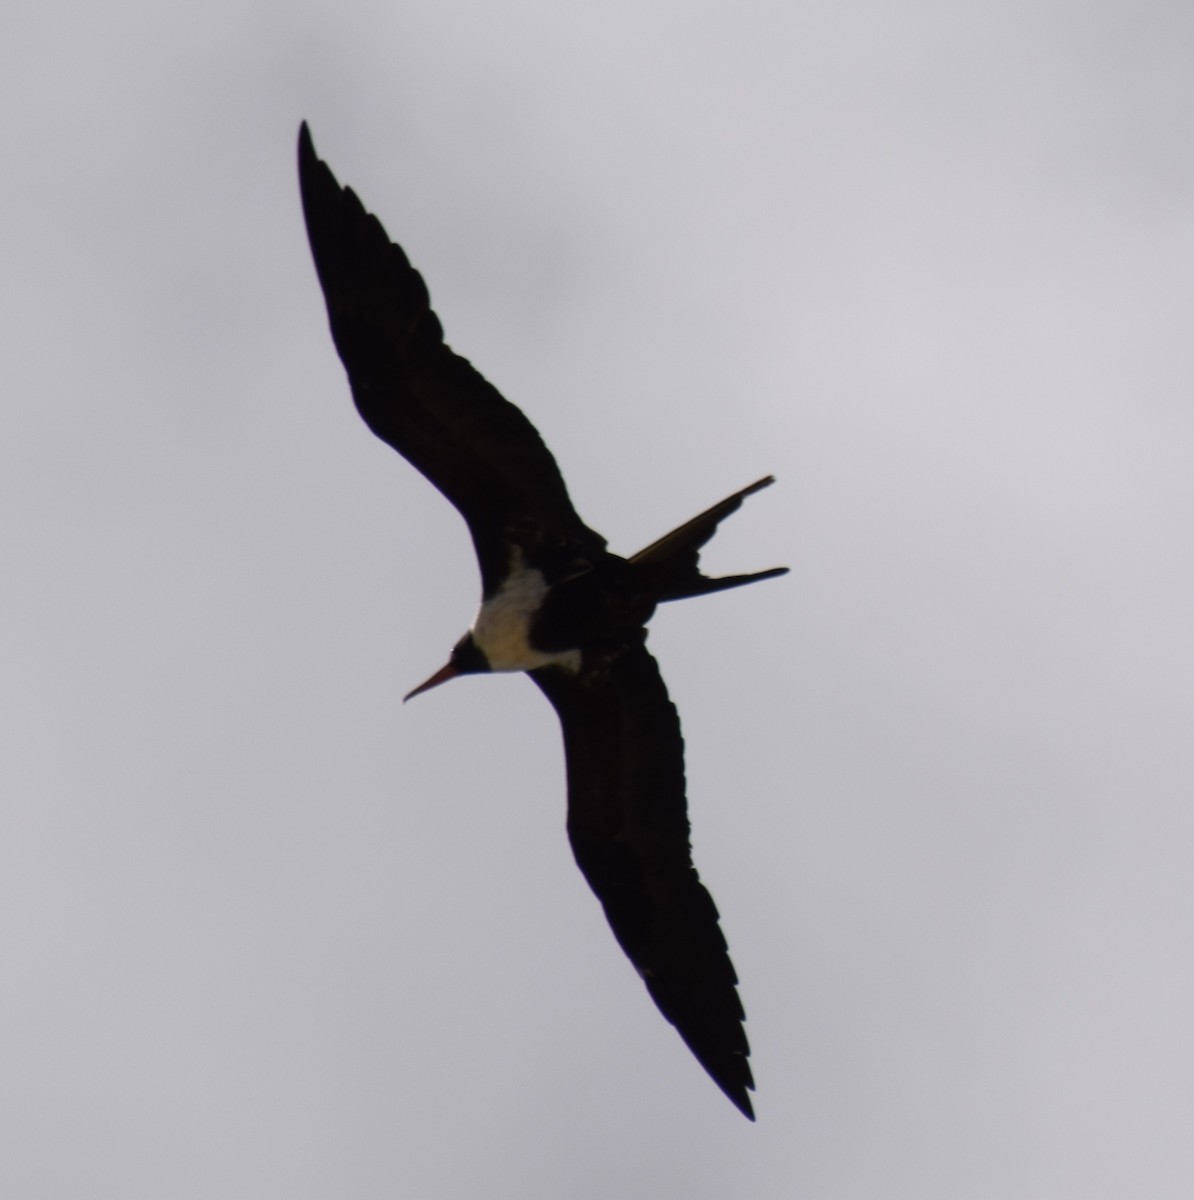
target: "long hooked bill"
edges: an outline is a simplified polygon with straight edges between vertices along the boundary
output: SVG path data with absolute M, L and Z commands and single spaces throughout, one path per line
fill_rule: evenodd
M 429 678 L 406 695 L 403 699 L 403 703 L 418 695 L 444 683 L 457 676 L 459 672 L 452 663 L 448 663 Z

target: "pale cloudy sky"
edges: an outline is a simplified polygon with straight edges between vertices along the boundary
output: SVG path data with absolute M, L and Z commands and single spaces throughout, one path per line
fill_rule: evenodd
M 0 522 L 6 618 L 0 637 L 0 1194 L 15 1200 L 637 1199 L 1185 1200 L 1194 1185 L 1194 560 L 1194 16 L 1177 3 L 462 3 L 9 3 L 0 40 L 4 180 L 0 242 Z M 335 357 L 302 230 L 292 156 L 300 118 L 340 177 L 353 185 L 425 272 L 452 343 L 530 414 L 558 455 L 583 516 L 627 553 L 761 473 L 780 479 L 724 527 L 708 560 L 719 571 L 792 565 L 785 580 L 660 612 L 651 637 L 686 725 L 696 859 L 721 908 L 743 986 L 759 1086 L 757 1127 L 737 1116 L 654 1010 L 573 865 L 563 832 L 562 758 L 553 714 L 526 680 L 474 679 L 400 706 L 471 619 L 478 585 L 464 526 L 440 496 L 358 422 Z

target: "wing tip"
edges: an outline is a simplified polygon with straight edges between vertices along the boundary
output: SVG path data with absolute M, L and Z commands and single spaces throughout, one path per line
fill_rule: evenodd
M 317 159 L 309 126 L 304 118 L 300 123 L 297 144 L 300 163 Z
M 729 1064 L 723 1059 L 721 1069 L 714 1069 L 701 1055 L 696 1056 L 714 1081 L 735 1107 L 749 1120 L 754 1122 L 756 1118 L 751 1095 L 755 1088 L 755 1084 L 746 1053 L 736 1052 Z

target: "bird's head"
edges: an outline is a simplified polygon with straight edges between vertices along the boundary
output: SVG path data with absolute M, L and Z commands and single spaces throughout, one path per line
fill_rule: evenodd
M 490 663 L 470 632 L 465 635 L 455 645 L 447 664 L 404 697 L 404 702 L 457 676 L 491 671 Z

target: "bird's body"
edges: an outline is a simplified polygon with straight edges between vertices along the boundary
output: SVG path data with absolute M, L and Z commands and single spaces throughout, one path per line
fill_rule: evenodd
M 574 671 L 579 670 L 581 654 L 578 646 L 554 650 L 542 648 L 536 635 L 536 620 L 552 590 L 542 572 L 516 563 L 494 594 L 482 602 L 470 631 L 474 641 L 493 671 L 527 671 L 555 664 Z
M 446 345 L 422 279 L 377 221 L 316 155 L 305 124 L 298 140 L 300 179 L 307 229 L 336 345 L 347 370 L 355 402 L 365 422 L 427 477 L 460 511 L 470 530 L 481 570 L 483 600 L 470 630 L 457 644 L 447 665 L 412 692 L 412 696 L 462 674 L 525 670 L 556 708 L 564 735 L 568 784 L 568 834 L 577 863 L 600 900 L 617 940 L 639 972 L 655 1001 L 720 1087 L 746 1116 L 753 1117 L 748 1090 L 753 1088 L 737 982 L 714 905 L 691 863 L 680 724 L 654 660 L 645 648 L 645 625 L 661 602 L 709 593 L 783 573 L 784 569 L 713 579 L 698 570 L 699 550 L 746 496 L 772 483 L 770 476 L 739 491 L 629 558 L 618 556 L 576 515 L 556 463 L 528 419 Z

